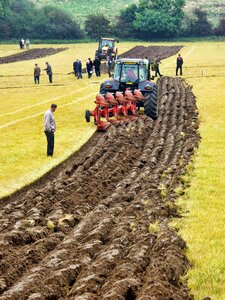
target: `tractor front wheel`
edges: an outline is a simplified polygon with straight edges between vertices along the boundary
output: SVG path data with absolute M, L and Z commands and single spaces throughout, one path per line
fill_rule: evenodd
M 156 120 L 158 116 L 158 108 L 157 97 L 157 93 L 158 87 L 156 86 L 155 85 L 152 92 L 145 95 L 144 109 L 144 113 L 148 116 L 152 118 L 154 120 Z
M 90 122 L 91 112 L 88 110 L 85 111 L 85 116 L 86 122 Z

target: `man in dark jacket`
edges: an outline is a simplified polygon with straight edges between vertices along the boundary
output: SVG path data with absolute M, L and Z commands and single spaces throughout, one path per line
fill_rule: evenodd
M 73 64 L 73 68 L 75 76 L 76 78 L 77 76 L 77 68 L 78 60 L 76 60 Z
M 180 70 L 180 76 L 182 76 L 182 69 L 183 63 L 183 59 L 179 53 L 177 59 L 176 72 L 176 76 L 178 76 L 178 70 Z
M 154 60 L 154 64 L 155 76 L 156 78 L 158 74 L 160 77 L 162 76 L 159 69 L 159 65 L 161 62 L 159 55 L 158 54 Z
M 100 65 L 101 67 L 101 62 L 97 56 L 96 56 L 94 61 L 93 64 L 95 68 L 96 77 L 97 76 L 101 76 Z
M 39 66 L 37 65 L 39 64 L 35 64 L 34 73 L 34 80 L 35 84 L 38 83 L 39 85 L 40 81 L 40 78 L 41 70 Z
M 89 58 L 86 63 L 86 67 L 88 75 L 88 78 L 91 78 L 92 77 L 93 65 L 93 64 Z
M 49 77 L 49 82 L 52 83 L 52 78 L 53 72 L 52 74 L 52 69 L 48 62 L 46 62 L 46 68 L 44 69 Z
M 78 60 L 76 67 L 77 79 L 82 79 L 82 64 L 81 60 Z

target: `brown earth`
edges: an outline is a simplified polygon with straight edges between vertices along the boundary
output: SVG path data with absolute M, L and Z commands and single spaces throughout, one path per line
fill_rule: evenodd
M 48 56 L 53 55 L 60 52 L 67 50 L 69 48 L 36 48 L 38 49 L 34 49 L 23 51 L 23 52 L 8 56 L 4 57 L 0 57 L 0 64 L 14 63 L 15 62 L 30 60 L 41 58 Z
M 146 58 L 146 57 L 152 61 L 157 56 L 155 55 L 159 55 L 160 59 L 164 59 L 170 56 L 172 56 L 178 53 L 183 47 L 184 46 L 149 46 L 148 47 L 142 46 L 137 46 L 126 52 L 121 55 L 120 56 L 120 57 L 125 58 Z
M 190 87 L 183 79 L 163 77 L 159 81 L 159 119 L 155 121 L 143 116 L 127 126 L 111 127 L 104 133 L 95 133 L 83 148 L 64 163 L 48 174 L 35 184 L 9 198 L 0 200 L 0 300 L 55 300 L 60 299 L 93 300 L 97 299 L 118 300 L 122 299 L 129 300 L 191 300 L 185 281 L 179 279 L 188 271 L 189 263 L 185 255 L 186 245 L 177 232 L 168 225 L 171 220 L 180 216 L 175 201 L 184 191 L 186 183 L 184 175 L 199 140 L 198 129 L 198 116 L 195 98 Z

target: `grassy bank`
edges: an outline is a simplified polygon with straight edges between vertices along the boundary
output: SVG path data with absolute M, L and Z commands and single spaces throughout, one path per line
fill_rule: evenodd
M 187 254 L 193 266 L 187 276 L 190 287 L 197 300 L 202 300 L 205 296 L 210 296 L 212 300 L 220 300 L 224 299 L 225 291 L 224 281 L 225 267 L 225 254 L 224 250 L 225 240 L 225 221 L 224 206 L 225 184 L 225 159 L 224 155 L 225 143 L 225 107 L 224 103 L 225 95 L 225 57 L 223 54 L 225 51 L 225 43 L 210 43 L 205 42 L 193 44 L 189 51 L 183 50 L 184 59 L 185 63 L 184 74 L 188 81 L 193 87 L 193 91 L 197 98 L 197 103 L 200 114 L 200 133 L 202 138 L 199 149 L 195 158 L 195 172 L 191 174 L 190 180 L 191 186 L 188 190 L 185 199 L 181 199 L 180 203 L 183 209 L 185 218 L 179 221 L 180 233 L 187 242 L 188 250 Z M 169 62 L 165 67 L 164 72 L 174 76 L 174 65 Z

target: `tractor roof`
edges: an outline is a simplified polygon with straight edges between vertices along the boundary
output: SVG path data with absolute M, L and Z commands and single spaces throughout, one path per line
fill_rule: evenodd
M 120 58 L 122 59 L 117 59 L 116 62 L 125 63 L 131 64 L 132 63 L 136 63 L 134 64 L 139 63 L 148 63 L 148 60 L 146 59 L 142 59 L 136 58 L 138 59 L 130 58 Z
M 101 40 L 107 40 L 114 41 L 117 40 L 113 38 L 101 37 Z

